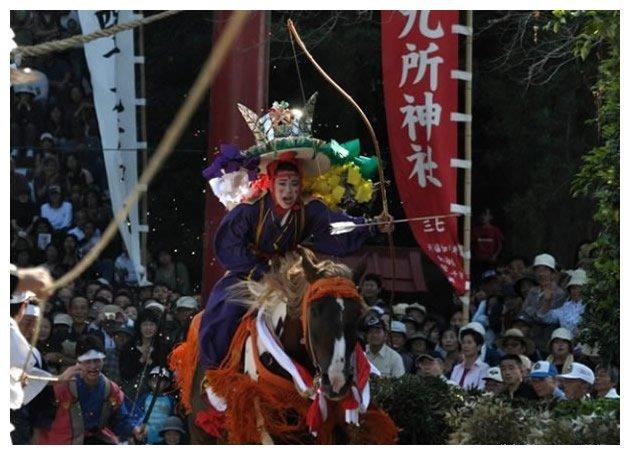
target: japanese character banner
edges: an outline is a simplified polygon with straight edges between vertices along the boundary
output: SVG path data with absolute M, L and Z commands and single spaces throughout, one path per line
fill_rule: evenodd
M 458 80 L 463 78 L 458 65 L 458 34 L 462 33 L 462 27 L 458 25 L 460 11 L 382 11 L 381 20 L 383 76 L 389 143 L 397 188 L 407 217 L 413 217 L 450 214 L 457 205 L 457 183 L 458 143 L 457 139 L 458 121 L 466 121 L 466 116 L 458 112 Z M 466 282 L 456 216 L 410 223 L 416 240 L 426 254 L 442 271 L 457 293 L 464 294 Z
M 132 29 L 109 37 L 96 40 L 84 45 L 86 60 L 90 73 L 95 111 L 97 116 L 113 214 L 117 213 L 123 205 L 125 199 L 137 184 L 137 140 L 134 37 Z M 136 18 L 132 10 L 79 10 L 78 14 L 83 34 L 87 34 L 119 24 L 129 22 Z M 119 224 L 119 231 L 130 258 L 136 269 L 136 275 L 141 282 L 144 275 L 144 268 L 141 264 L 141 255 L 139 237 L 139 216 L 137 202 L 126 220 Z

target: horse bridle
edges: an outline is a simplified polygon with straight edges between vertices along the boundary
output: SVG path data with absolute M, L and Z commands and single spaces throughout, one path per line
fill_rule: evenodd
M 324 277 L 316 280 L 310 284 L 302 300 L 302 323 L 304 335 L 304 340 L 306 349 L 312 363 L 315 368 L 315 374 L 313 380 L 313 390 L 318 390 L 321 384 L 323 372 L 314 351 L 308 319 L 309 313 L 308 309 L 313 301 L 318 300 L 326 296 L 337 298 L 348 298 L 359 299 L 360 297 L 355 285 L 349 278 L 339 277 Z M 349 376 L 354 376 L 353 366 L 351 361 L 350 366 Z

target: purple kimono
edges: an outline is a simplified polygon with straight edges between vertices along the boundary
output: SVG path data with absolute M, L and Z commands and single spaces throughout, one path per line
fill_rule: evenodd
M 272 196 L 268 194 L 253 203 L 243 203 L 232 209 L 223 219 L 216 233 L 214 244 L 216 257 L 228 271 L 214 286 L 210 295 L 202 317 L 199 336 L 200 350 L 200 364 L 204 369 L 218 366 L 227 352 L 232 336 L 247 309 L 241 302 L 231 299 L 225 289 L 243 279 L 259 280 L 268 269 L 267 259 L 272 256 L 286 253 L 307 240 L 313 243 L 313 249 L 324 254 L 339 256 L 344 256 L 359 249 L 367 239 L 379 235 L 374 226 L 360 227 L 349 233 L 331 236 L 329 226 L 331 222 L 352 221 L 358 224 L 367 222 L 363 217 L 352 217 L 342 213 L 331 212 L 320 200 L 312 200 L 305 205 L 302 210 L 292 211 L 282 227 L 280 217 L 274 213 Z

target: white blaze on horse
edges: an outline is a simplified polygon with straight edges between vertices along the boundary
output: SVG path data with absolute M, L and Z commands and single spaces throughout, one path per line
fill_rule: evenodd
M 387 415 L 369 405 L 369 377 L 371 366 L 358 343 L 357 330 L 365 307 L 352 280 L 352 271 L 346 266 L 329 260 L 316 263 L 310 250 L 300 249 L 300 254 L 292 253 L 273 261 L 272 270 L 259 282 L 249 281 L 236 284 L 229 292 L 251 307 L 235 333 L 229 352 L 219 369 L 205 371 L 204 386 L 209 407 L 198 411 L 195 422 L 212 434 L 233 443 L 312 442 L 328 443 L 341 442 L 394 443 L 398 431 Z M 183 366 L 172 362 L 172 367 L 181 371 Z

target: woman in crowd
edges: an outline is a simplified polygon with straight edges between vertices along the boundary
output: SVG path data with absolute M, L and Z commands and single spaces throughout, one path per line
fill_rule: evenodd
M 484 336 L 480 330 L 471 327 L 462 329 L 459 336 L 461 345 L 461 350 L 463 357 L 463 361 L 454 367 L 450 379 L 465 389 L 484 389 L 485 384 L 483 378 L 487 372 L 489 366 L 480 359 L 480 352 L 484 342 Z
M 462 359 L 459 342 L 457 338 L 457 330 L 451 327 L 450 327 L 443 330 L 440 334 L 440 341 L 438 349 L 444 356 L 444 376 L 449 377 L 455 365 L 461 361 Z
M 160 343 L 154 343 L 154 338 L 158 333 L 161 313 L 154 309 L 147 309 L 142 311 L 134 325 L 135 329 L 135 337 L 127 347 L 120 354 L 119 362 L 122 386 L 126 393 L 132 397 L 142 393 L 146 390 L 149 373 L 154 366 L 165 365 L 165 354 L 162 349 L 158 349 Z
M 78 242 L 75 236 L 71 234 L 65 236 L 63 244 L 63 256 L 61 262 L 61 264 L 67 267 L 68 269 L 73 267 L 79 261 L 80 257 L 79 253 Z

